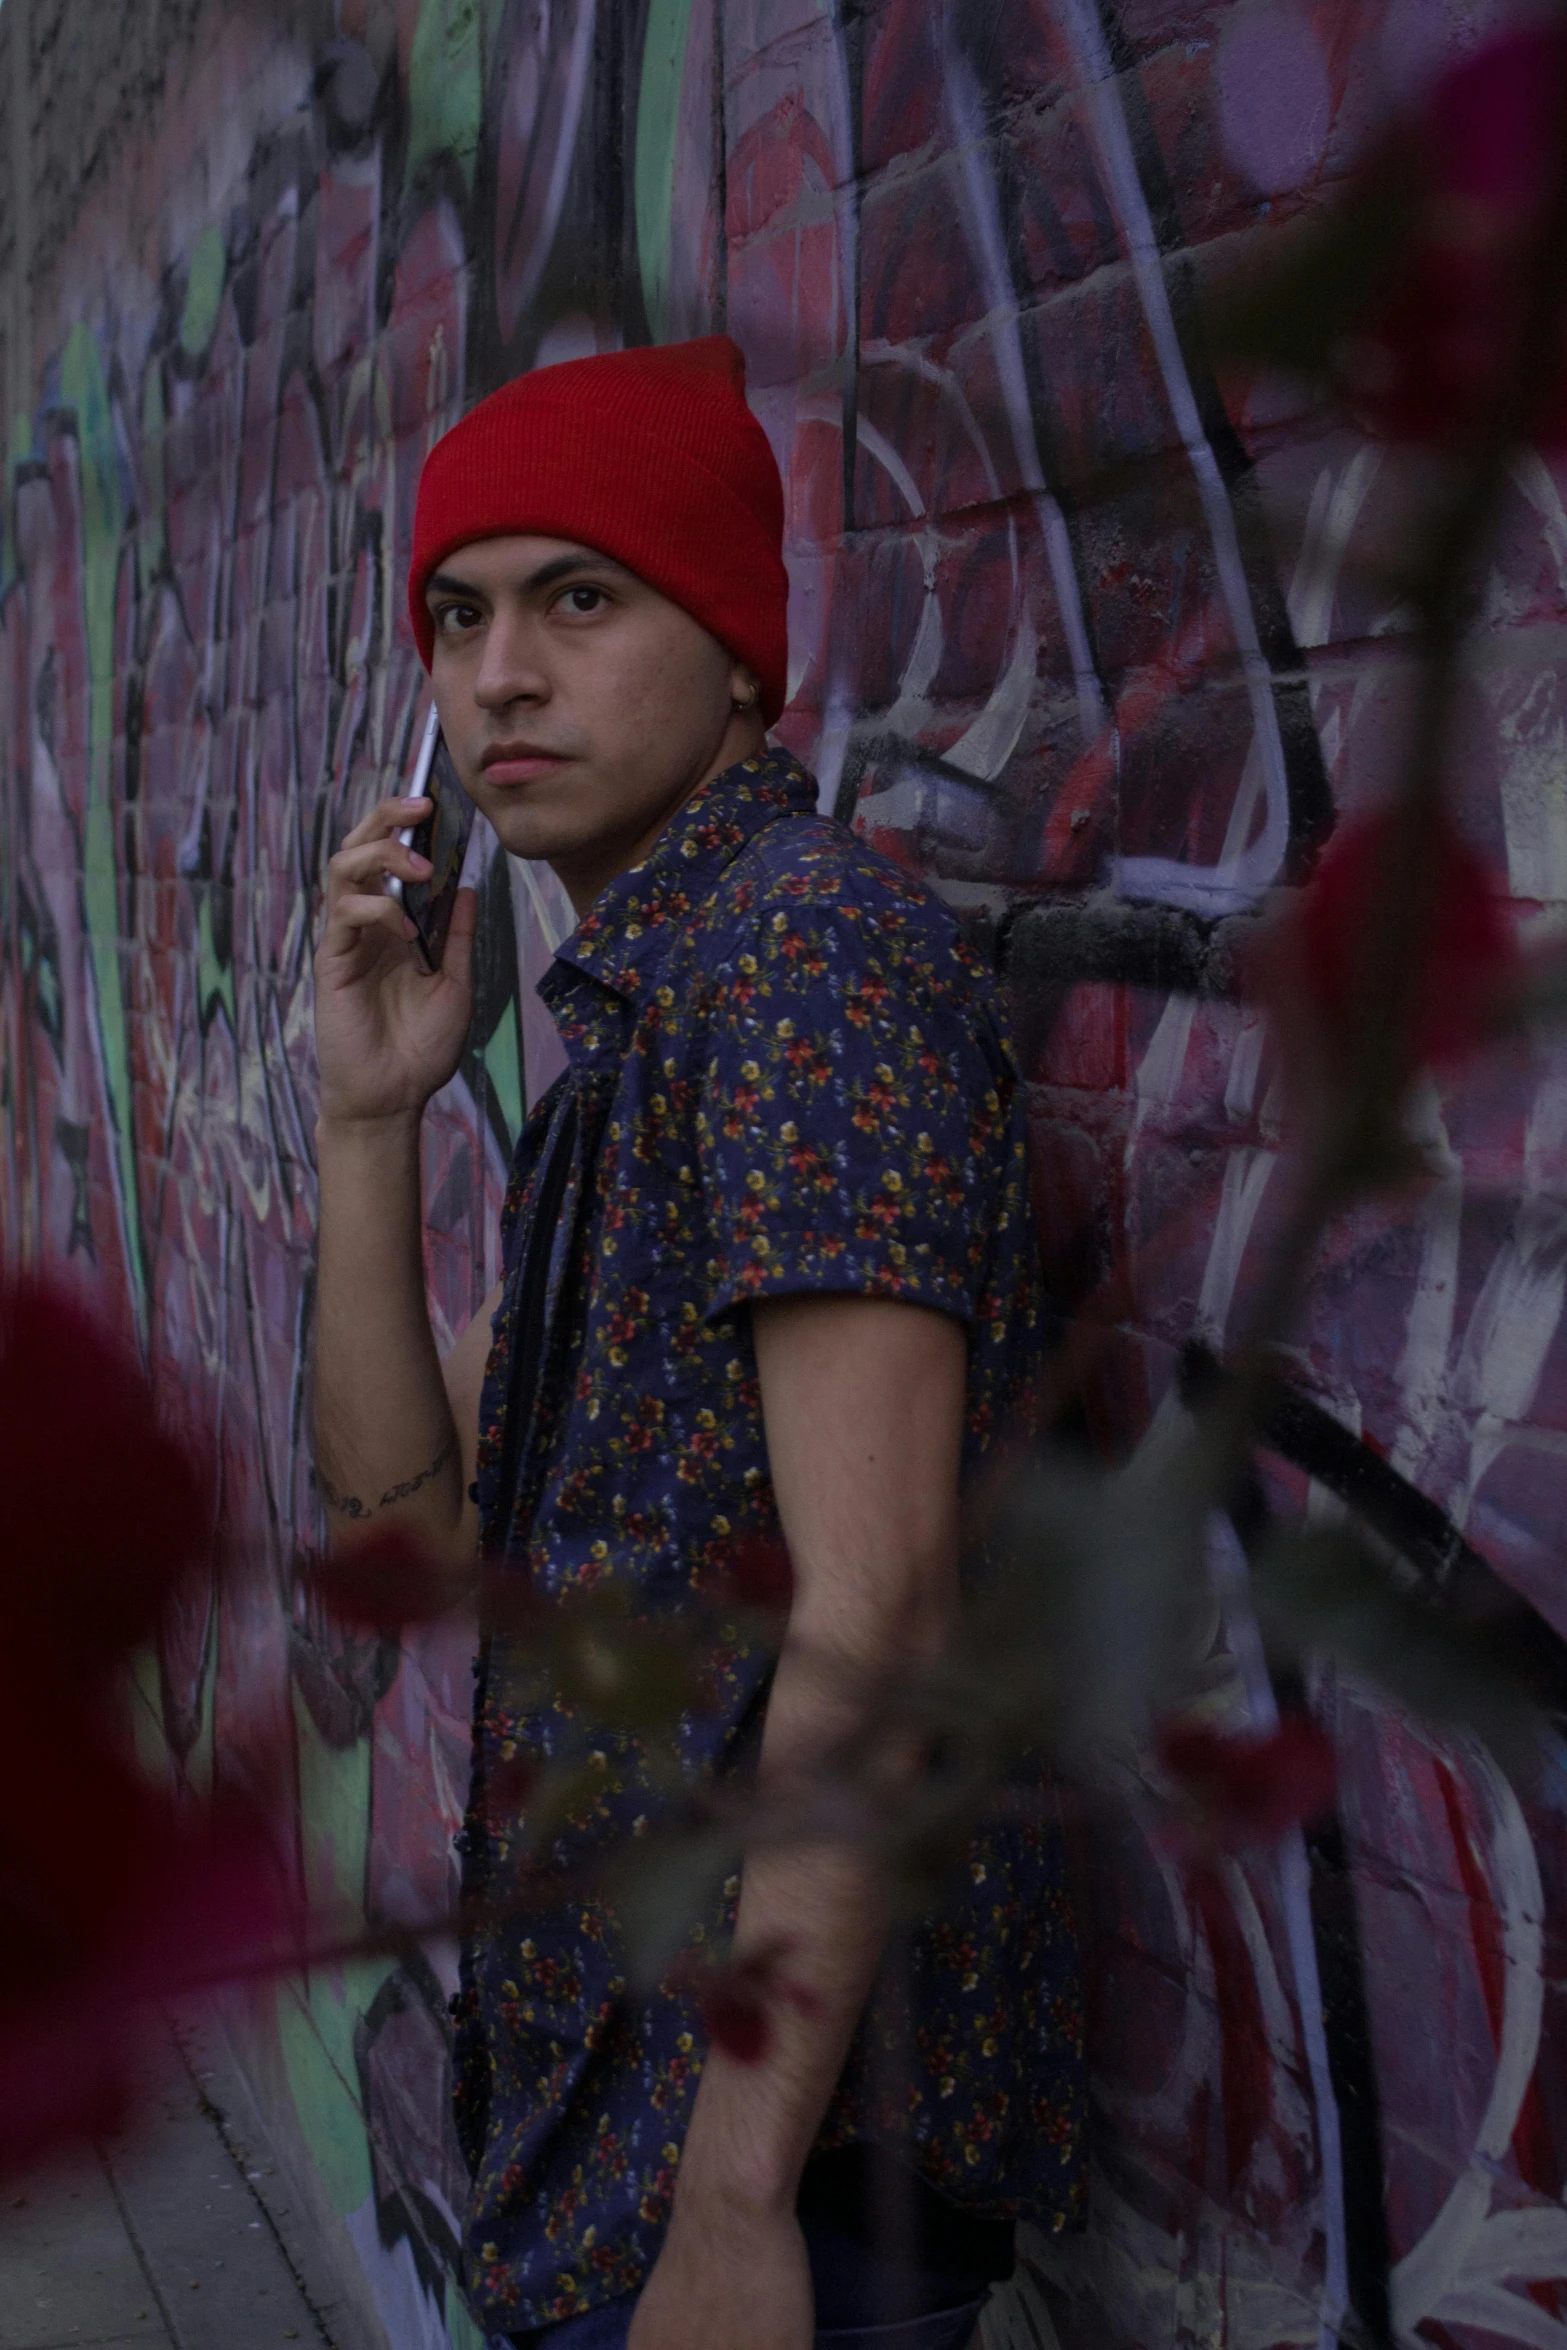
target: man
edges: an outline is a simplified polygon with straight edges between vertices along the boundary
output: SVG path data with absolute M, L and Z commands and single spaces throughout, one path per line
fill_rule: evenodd
M 521 1135 L 504 1220 L 505 1279 L 441 1367 L 426 1314 L 420 1242 L 419 1116 L 456 1067 L 469 1019 L 473 901 L 461 902 L 439 975 L 424 974 L 388 879 L 427 870 L 396 838 L 418 804 L 383 803 L 333 857 L 318 965 L 321 1210 L 316 1405 L 321 1490 L 345 1527 L 374 1511 L 438 1540 L 479 1542 L 556 1596 L 618 1583 L 649 1613 L 678 1604 L 747 1537 L 783 1533 L 795 1583 L 778 1670 L 737 1641 L 708 1708 L 681 1723 L 682 1757 L 698 1779 L 751 1767 L 782 1786 L 853 1730 L 866 1688 L 939 1655 L 955 1610 L 959 1485 L 1026 1392 L 1036 1313 L 1018 1090 L 988 985 L 943 908 L 816 810 L 812 781 L 764 736 L 787 695 L 782 489 L 732 342 L 714 339 L 539 370 L 486 400 L 433 453 L 421 482 L 409 605 L 454 763 L 508 852 L 551 863 L 581 919 L 542 985 L 570 1062 Z M 1081 2031 L 1057 1840 L 1034 1820 L 976 1841 L 949 1902 L 901 1955 L 902 1988 L 861 2024 L 887 1939 L 885 1894 L 861 1845 L 781 1843 L 753 1853 L 704 1932 L 758 1958 L 785 1945 L 792 1986 L 757 2062 L 707 2048 L 686 1979 L 628 1990 L 613 1908 L 594 1891 L 521 1918 L 499 1898 L 465 1954 L 457 2049 L 459 2122 L 475 2178 L 465 2248 L 471 2305 L 497 2338 L 578 2350 L 809 2350 L 813 2339 L 943 2349 L 964 2341 L 1020 2211 L 1060 2223 L 1080 2200 Z M 481 1660 L 465 1873 L 470 1893 L 503 1894 L 518 1825 L 488 1793 L 519 1755 L 580 1756 L 595 1789 L 550 1845 L 573 1886 L 645 1825 L 656 1800 L 634 1737 L 584 1739 L 569 1699 L 531 1691 L 526 1646 L 494 1638 Z M 872 2217 L 889 2185 L 908 2188 L 902 2257 L 878 2251 Z

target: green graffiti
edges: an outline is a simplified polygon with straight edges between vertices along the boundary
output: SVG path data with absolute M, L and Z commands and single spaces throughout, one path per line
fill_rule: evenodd
M 409 138 L 407 178 L 410 183 L 423 164 L 445 153 L 455 159 L 470 194 L 472 190 L 482 117 L 482 47 L 478 0 L 423 0 L 409 63 Z
M 145 494 L 145 509 L 140 520 L 139 569 L 141 585 L 146 586 L 161 568 L 166 550 L 164 469 L 163 465 L 165 417 L 162 368 L 156 360 L 149 365 L 143 387 L 141 420 L 142 438 L 142 472 Z
M 344 2216 L 360 2208 L 372 2191 L 371 2163 L 358 2092 L 354 2027 L 392 1968 L 390 1959 L 377 1959 L 312 1972 L 281 1987 L 277 2009 L 279 2034 L 292 2097 L 302 2132 L 334 2208 Z M 294 1699 L 299 1775 L 300 1816 L 304 1824 L 304 1881 L 313 1912 L 324 1925 L 333 1921 L 352 1928 L 364 1911 L 370 1826 L 372 1749 L 367 1739 L 341 1751 L 326 1745 L 296 1690 Z
M 182 350 L 192 359 L 199 358 L 209 345 L 217 323 L 227 272 L 227 256 L 223 236 L 216 224 L 208 224 L 191 253 L 186 295 L 179 328 L 179 340 Z
M 508 1138 L 513 1142 L 520 1131 L 524 1115 L 520 1033 L 516 999 L 509 999 L 493 1034 L 484 1049 L 483 1063 L 506 1123 Z
M 644 46 L 636 132 L 635 203 L 640 269 L 645 303 L 655 340 L 664 340 L 668 330 L 668 304 L 675 165 L 681 97 L 692 0 L 651 0 Z
M 448 2288 L 445 2318 L 452 2350 L 488 2350 L 488 2344 L 493 2338 L 476 2325 L 459 2298 L 456 2287 Z
M 359 2017 L 374 1998 L 388 1968 L 383 1961 L 345 1966 L 331 1978 L 318 1971 L 280 1986 L 277 2002 L 278 2032 L 290 2093 L 303 2137 L 332 2207 L 344 2217 L 360 2208 L 372 2193 L 372 2173 L 365 2121 L 355 2085 L 354 2028 Z
M 36 949 L 37 997 L 41 1024 L 58 1049 L 62 1044 L 64 1027 L 64 1001 L 57 956 L 53 948 L 40 946 Z M 24 969 L 34 961 L 33 941 L 28 935 L 24 940 Z
M 204 1028 L 209 1021 L 215 1005 L 226 1010 L 231 1034 L 237 1035 L 238 1027 L 234 975 L 231 965 L 224 965 L 218 953 L 214 938 L 210 896 L 203 896 L 198 917 L 198 1016 Z
M 140 1328 L 145 1329 L 147 1295 L 139 1212 L 128 1031 L 120 964 L 118 871 L 109 788 L 114 710 L 115 608 L 125 521 L 113 420 L 98 348 L 87 326 L 78 323 L 67 343 L 61 366 L 61 398 L 76 413 L 81 475 L 84 596 L 89 668 L 89 768 L 83 851 L 83 896 L 95 987 L 97 1020 L 115 1148 L 130 1288 Z

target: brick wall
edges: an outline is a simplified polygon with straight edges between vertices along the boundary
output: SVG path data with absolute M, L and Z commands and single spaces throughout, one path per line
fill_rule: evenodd
M 1306 0 L 948 0 L 349 0 L 260 8 L 5 0 L 0 27 L 13 171 L 0 175 L 0 270 L 13 420 L 0 608 L 0 1222 L 10 1256 L 49 1260 L 137 1333 L 168 1403 L 216 1428 L 246 1572 L 170 1627 L 148 1694 L 178 1773 L 241 1776 L 273 1732 L 295 1755 L 301 1866 L 320 1893 L 394 1920 L 444 1898 L 465 1770 L 468 1658 L 459 1637 L 356 1644 L 313 1617 L 293 1559 L 320 1531 L 304 1438 L 314 1192 L 308 917 L 331 846 L 407 761 L 421 686 L 399 599 L 419 463 L 467 402 L 511 372 L 586 348 L 730 326 L 788 481 L 795 694 L 781 731 L 819 770 L 825 802 L 930 878 L 996 948 L 1017 988 L 1037 1137 L 1040 1226 L 1059 1299 L 1078 1303 L 1132 1250 L 1139 1280 L 1081 1403 L 1096 1436 L 1123 1447 L 1173 1408 L 1176 1353 L 1193 1333 L 1221 1344 L 1276 1201 L 1277 1104 L 1232 975 L 1234 925 L 1384 778 L 1407 682 L 1399 606 L 1368 563 L 1408 494 L 1398 464 L 1298 400 L 1216 384 L 1194 302 L 1206 271 L 1322 200 L 1385 109 L 1480 26 L 1479 6 L 1376 0 L 1353 16 Z M 1299 1999 L 1298 1886 L 1273 1858 L 1228 1868 L 1222 1901 L 1194 1907 L 1135 1781 L 1092 1857 L 1098 2092 L 1093 2220 L 1080 2242 L 1042 2245 L 987 2321 L 990 2350 L 1058 2337 L 1065 2350 L 1318 2342 L 1343 2232 L 1323 2171 L 1320 2056 Z M 1317 1698 L 1339 1741 L 1382 2087 L 1398 2323 L 1432 2341 L 1553 2341 L 1566 2319 L 1558 1796 L 1521 1804 L 1483 1755 L 1405 1722 L 1364 1688 L 1324 1681 Z M 1544 1050 L 1428 1097 L 1442 1179 L 1336 1233 L 1311 1297 L 1301 1362 L 1319 1397 L 1563 1625 L 1553 1494 L 1563 1437 L 1562 1071 Z M 448 2275 L 460 2170 L 445 2119 L 444 1956 L 255 1995 L 234 2019 L 259 2090 L 373 2340 L 472 2342 Z M 1567 902 L 1562 629 L 1567 537 L 1560 471 L 1530 456 L 1479 591 L 1466 696 L 1466 822 L 1540 923 Z M 469 1056 L 427 1123 L 428 1264 L 439 1331 L 459 1329 L 493 1278 L 498 1191 L 522 1106 L 552 1066 L 532 987 L 562 916 L 551 884 L 495 856 L 484 879 L 484 982 Z

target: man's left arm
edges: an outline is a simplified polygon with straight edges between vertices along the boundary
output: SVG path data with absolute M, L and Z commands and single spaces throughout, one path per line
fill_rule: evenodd
M 958 1495 L 967 1359 L 965 1326 L 930 1308 L 864 1297 L 792 1296 L 753 1307 L 754 1334 L 772 1479 L 796 1581 L 789 1625 L 768 1707 L 760 1764 L 762 1783 L 781 1787 L 811 1772 L 859 1723 L 875 1689 L 940 1655 L 950 1634 L 957 1606 Z M 810 2350 L 814 2328 L 809 2269 L 794 2206 L 799 2182 L 881 1960 L 889 1921 L 875 1857 L 853 1843 L 795 1842 L 760 1848 L 745 1863 L 734 1947 L 737 1960 L 781 1950 L 781 1973 L 805 1996 L 772 2003 L 767 2051 L 750 2065 L 714 2047 L 707 2057 L 683 2152 L 669 2235 L 635 2313 L 629 2350 Z M 892 1771 L 917 1768 L 911 1753 L 886 1758 Z

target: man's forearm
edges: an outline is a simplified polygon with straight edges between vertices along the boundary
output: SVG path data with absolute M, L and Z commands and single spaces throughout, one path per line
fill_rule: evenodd
M 944 1653 L 957 1605 L 958 1487 L 967 1355 L 963 1327 L 933 1311 L 883 1299 L 801 1297 L 770 1301 L 751 1315 L 774 1486 L 797 1593 L 765 1723 L 760 1774 L 764 1790 L 817 1781 L 866 1721 L 880 1687 Z M 632 2322 L 631 2350 L 810 2350 L 812 2297 L 805 2243 L 794 2212 L 797 2189 L 883 1953 L 888 1915 L 875 1853 L 845 1838 L 756 1844 L 744 1867 L 735 1947 L 741 1960 L 775 1951 L 787 1991 L 769 2006 L 770 2042 L 759 2064 L 745 2065 L 715 2048 L 707 2056 L 680 2164 L 669 2235 Z M 895 1803 L 922 1760 L 915 1740 L 900 1737 L 875 1755 L 878 1799 Z
M 377 1121 L 321 1122 L 317 1129 L 320 1205 L 314 1410 L 318 1482 L 334 1535 L 379 1517 L 394 1518 L 438 1542 L 455 1536 L 463 1511 L 462 1470 L 456 1431 L 429 1320 L 424 1287 L 418 1117 L 406 1116 Z
M 888 1926 L 885 1892 L 875 1855 L 859 1845 L 800 1841 L 760 1845 L 745 1861 L 735 1947 L 740 1960 L 775 1954 L 783 1992 L 768 2001 L 769 2039 L 761 2061 L 744 2064 L 716 2047 L 708 2055 L 681 2164 L 680 2201 L 690 2214 L 720 2202 L 762 2215 L 792 2211 L 801 2171 L 818 2132 L 882 1957 Z M 785 1648 L 770 1699 L 762 1759 L 763 1778 L 788 1779 L 796 1765 L 821 1760 L 854 1725 L 854 1711 L 825 1682 L 819 1663 L 803 1645 Z

